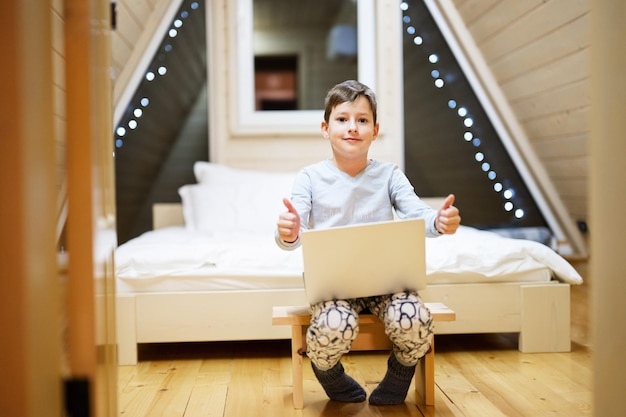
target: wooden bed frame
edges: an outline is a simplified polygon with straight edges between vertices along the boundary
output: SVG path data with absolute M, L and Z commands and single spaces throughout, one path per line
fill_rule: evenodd
M 304 289 L 291 290 L 242 290 L 207 292 L 163 292 L 117 293 L 118 364 L 137 364 L 137 344 L 144 343 L 288 339 L 292 336 L 288 327 L 272 325 L 273 306 L 306 305 Z M 456 312 L 456 321 L 436 323 L 435 334 L 519 333 L 519 350 L 523 352 L 557 352 L 570 351 L 570 285 L 554 280 L 549 282 L 531 283 L 527 282 L 466 284 L 444 284 L 430 285 L 420 293 L 425 302 L 443 302 Z M 180 203 L 154 205 L 154 228 L 183 224 L 182 209 Z

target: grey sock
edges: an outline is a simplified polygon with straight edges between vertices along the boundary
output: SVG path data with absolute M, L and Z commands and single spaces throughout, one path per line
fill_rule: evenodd
M 329 398 L 332 400 L 343 402 L 361 402 L 365 400 L 366 396 L 365 390 L 352 378 L 346 374 L 340 362 L 332 368 L 326 371 L 319 370 L 312 364 L 313 371 Z
M 411 381 L 415 372 L 416 366 L 405 366 L 398 362 L 393 352 L 392 352 L 388 360 L 388 368 L 386 374 L 383 379 L 370 395 L 369 402 L 374 405 L 391 405 L 400 404 L 405 401 Z

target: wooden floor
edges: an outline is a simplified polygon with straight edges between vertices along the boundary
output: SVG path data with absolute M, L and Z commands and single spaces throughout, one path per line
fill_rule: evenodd
M 574 342 L 570 353 L 524 354 L 517 352 L 517 335 L 466 335 L 440 336 L 436 337 L 436 405 L 432 407 L 418 406 L 412 389 L 406 402 L 399 406 L 375 407 L 367 403 L 343 404 L 329 401 L 314 377 L 307 360 L 304 370 L 304 410 L 294 410 L 291 401 L 291 374 L 289 341 L 208 343 L 141 346 L 139 365 L 119 367 L 119 395 L 118 408 L 121 416 L 138 417 L 148 416 L 185 417 L 209 416 L 213 417 L 348 416 L 511 416 L 515 417 L 562 416 L 568 417 L 591 416 L 592 389 L 590 351 Z M 359 352 L 346 355 L 343 359 L 345 369 L 370 392 L 382 378 L 386 369 L 387 352 Z

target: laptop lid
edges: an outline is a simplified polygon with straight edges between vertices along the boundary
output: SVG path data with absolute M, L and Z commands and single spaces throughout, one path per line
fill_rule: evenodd
M 425 243 L 425 227 L 423 218 L 372 223 L 303 231 L 301 236 L 306 296 L 310 304 L 326 300 L 356 298 L 387 294 L 408 290 L 419 290 L 426 287 Z

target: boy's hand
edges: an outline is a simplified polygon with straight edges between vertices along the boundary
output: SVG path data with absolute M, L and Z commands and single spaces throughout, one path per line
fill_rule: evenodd
M 297 240 L 299 234 L 301 221 L 298 213 L 291 203 L 289 199 L 283 197 L 283 203 L 287 209 L 287 211 L 280 214 L 277 224 L 277 228 L 279 237 L 286 242 L 291 243 Z
M 453 205 L 455 197 L 452 193 L 446 199 L 438 212 L 435 222 L 435 226 L 438 231 L 443 234 L 454 234 L 460 225 L 461 219 L 459 214 L 459 210 L 455 207 Z

